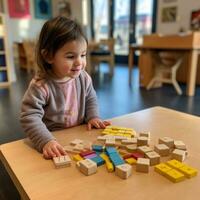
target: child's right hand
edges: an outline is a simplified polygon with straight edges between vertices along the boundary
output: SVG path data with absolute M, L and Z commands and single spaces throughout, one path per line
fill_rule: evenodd
M 43 150 L 43 155 L 45 159 L 50 159 L 54 157 L 58 157 L 64 155 L 66 155 L 66 153 L 62 146 L 55 140 L 52 140 L 50 141 L 44 145 Z

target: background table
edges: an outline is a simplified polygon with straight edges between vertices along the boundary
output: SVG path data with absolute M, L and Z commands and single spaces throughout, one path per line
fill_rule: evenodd
M 105 166 L 99 167 L 97 173 L 91 176 L 86 176 L 79 172 L 74 162 L 71 167 L 59 169 L 55 169 L 53 162 L 50 160 L 44 160 L 42 156 L 32 148 L 26 140 L 20 140 L 14 142 L 8 143 L 0 146 L 0 157 L 21 195 L 22 199 L 42 200 L 47 199 L 53 199 L 64 200 L 73 199 L 77 200 L 108 199 L 118 200 L 122 199 L 157 200 L 172 200 L 179 199 L 183 200 L 198 199 L 200 195 L 199 184 L 200 186 L 200 177 L 198 176 L 179 183 L 173 183 L 171 182 L 154 171 L 154 167 L 150 167 L 150 171 L 148 174 L 140 173 L 135 171 L 135 166 L 133 166 L 133 173 L 131 177 L 126 180 L 122 180 L 113 173 L 108 173 Z M 188 156 L 185 162 L 191 166 L 200 169 L 200 118 L 172 110 L 160 107 L 155 107 L 127 115 L 112 119 L 113 125 L 116 125 L 134 128 L 137 132 L 142 131 L 151 131 L 151 137 L 150 146 L 157 144 L 160 137 L 168 136 L 177 140 L 181 140 L 186 143 L 188 150 Z M 56 137 L 61 144 L 66 145 L 72 140 L 76 138 L 94 141 L 101 132 L 101 130 L 93 130 L 90 132 L 86 131 L 86 125 L 77 127 L 61 131 L 55 133 Z

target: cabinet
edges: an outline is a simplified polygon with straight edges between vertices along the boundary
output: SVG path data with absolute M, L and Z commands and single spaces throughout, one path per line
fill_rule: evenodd
M 10 78 L 9 59 L 9 54 L 8 49 L 7 36 L 6 29 L 5 18 L 4 14 L 0 14 L 0 87 L 7 86 L 9 86 L 10 82 Z

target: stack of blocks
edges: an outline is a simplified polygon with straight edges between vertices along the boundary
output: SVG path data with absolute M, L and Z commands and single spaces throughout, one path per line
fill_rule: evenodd
M 173 182 L 179 182 L 185 179 L 186 177 L 189 178 L 196 176 L 198 172 L 197 171 L 197 170 L 191 167 L 176 160 L 171 160 L 165 163 L 162 163 L 158 165 L 155 166 L 155 171 L 167 178 Z
M 69 156 L 67 155 L 63 156 L 57 157 L 53 157 L 53 161 L 55 165 L 56 168 L 59 168 L 71 166 L 71 160 Z

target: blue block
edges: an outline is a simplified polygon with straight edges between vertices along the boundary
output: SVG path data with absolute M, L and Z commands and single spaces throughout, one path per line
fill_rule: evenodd
M 92 150 L 99 152 L 103 152 L 103 146 L 99 145 L 92 145 Z
M 117 153 L 117 152 L 116 148 L 112 147 L 106 147 L 105 149 L 107 154 L 109 155 L 113 153 Z
M 96 166 L 100 166 L 104 164 L 105 162 L 100 156 L 96 156 L 96 157 L 90 159 L 93 161 L 98 165 Z

